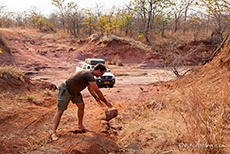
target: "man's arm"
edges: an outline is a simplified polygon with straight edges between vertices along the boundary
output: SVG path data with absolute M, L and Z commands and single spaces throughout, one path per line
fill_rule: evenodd
M 99 89 L 96 83 L 94 82 L 93 82 L 89 84 L 88 89 L 92 96 L 95 98 L 95 96 L 98 96 L 102 102 L 103 101 L 110 109 L 112 106 L 112 104 L 107 101 L 102 93 Z M 97 102 L 99 101 L 98 99 Z
M 88 85 L 88 90 L 90 93 L 95 99 L 98 103 L 99 105 L 104 106 L 104 105 L 101 101 L 101 100 L 97 95 L 93 89 L 91 85 Z

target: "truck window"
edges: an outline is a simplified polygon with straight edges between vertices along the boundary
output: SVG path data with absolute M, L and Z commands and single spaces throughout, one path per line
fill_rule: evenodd
M 83 69 L 87 69 L 87 64 L 86 66 L 85 64 Z
M 82 68 L 83 66 L 83 64 L 81 63 L 79 63 L 78 67 Z

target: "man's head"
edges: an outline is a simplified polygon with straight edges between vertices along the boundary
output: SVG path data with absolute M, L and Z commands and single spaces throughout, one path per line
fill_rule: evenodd
M 95 65 L 94 69 L 94 73 L 96 77 L 102 76 L 106 71 L 106 68 L 103 64 L 99 63 Z

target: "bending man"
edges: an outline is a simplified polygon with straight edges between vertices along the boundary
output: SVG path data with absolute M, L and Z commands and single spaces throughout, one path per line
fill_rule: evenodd
M 60 120 L 63 113 L 66 110 L 70 100 L 78 107 L 78 128 L 82 130 L 83 131 L 87 130 L 86 129 L 83 124 L 84 109 L 85 105 L 81 94 L 80 92 L 87 87 L 92 96 L 93 96 L 101 106 L 103 101 L 110 109 L 113 105 L 107 101 L 100 90 L 99 89 L 96 83 L 94 76 L 99 77 L 100 77 L 105 73 L 106 69 L 106 67 L 102 64 L 97 64 L 94 68 L 93 70 L 83 70 L 76 73 L 59 86 L 59 90 L 58 99 L 57 105 L 58 109 L 55 115 L 53 125 L 53 132 L 51 136 L 52 140 L 57 140 L 58 138 L 56 131 L 59 125 Z

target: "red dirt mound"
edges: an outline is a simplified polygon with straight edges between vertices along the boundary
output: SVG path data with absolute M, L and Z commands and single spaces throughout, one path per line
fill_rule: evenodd
M 19 76 L 21 77 L 14 76 L 8 72 L 4 72 L 0 77 L 0 83 L 1 85 L 0 90 L 3 91 L 12 91 L 16 92 L 17 91 L 21 91 L 25 90 L 30 91 L 36 89 L 44 89 L 55 90 L 57 89 L 56 85 L 53 84 L 49 82 L 41 81 L 33 81 L 28 78 L 29 77 L 23 76 Z
M 150 47 L 130 39 L 120 37 L 112 35 L 104 36 L 97 34 L 93 34 L 88 38 L 84 40 L 79 41 L 78 44 L 82 46 L 77 50 L 80 50 L 80 53 L 79 53 L 77 58 L 83 59 L 87 57 L 98 57 L 103 58 L 109 61 L 118 60 L 119 60 L 123 63 L 140 63 L 144 62 L 147 57 L 147 54 L 151 51 Z

